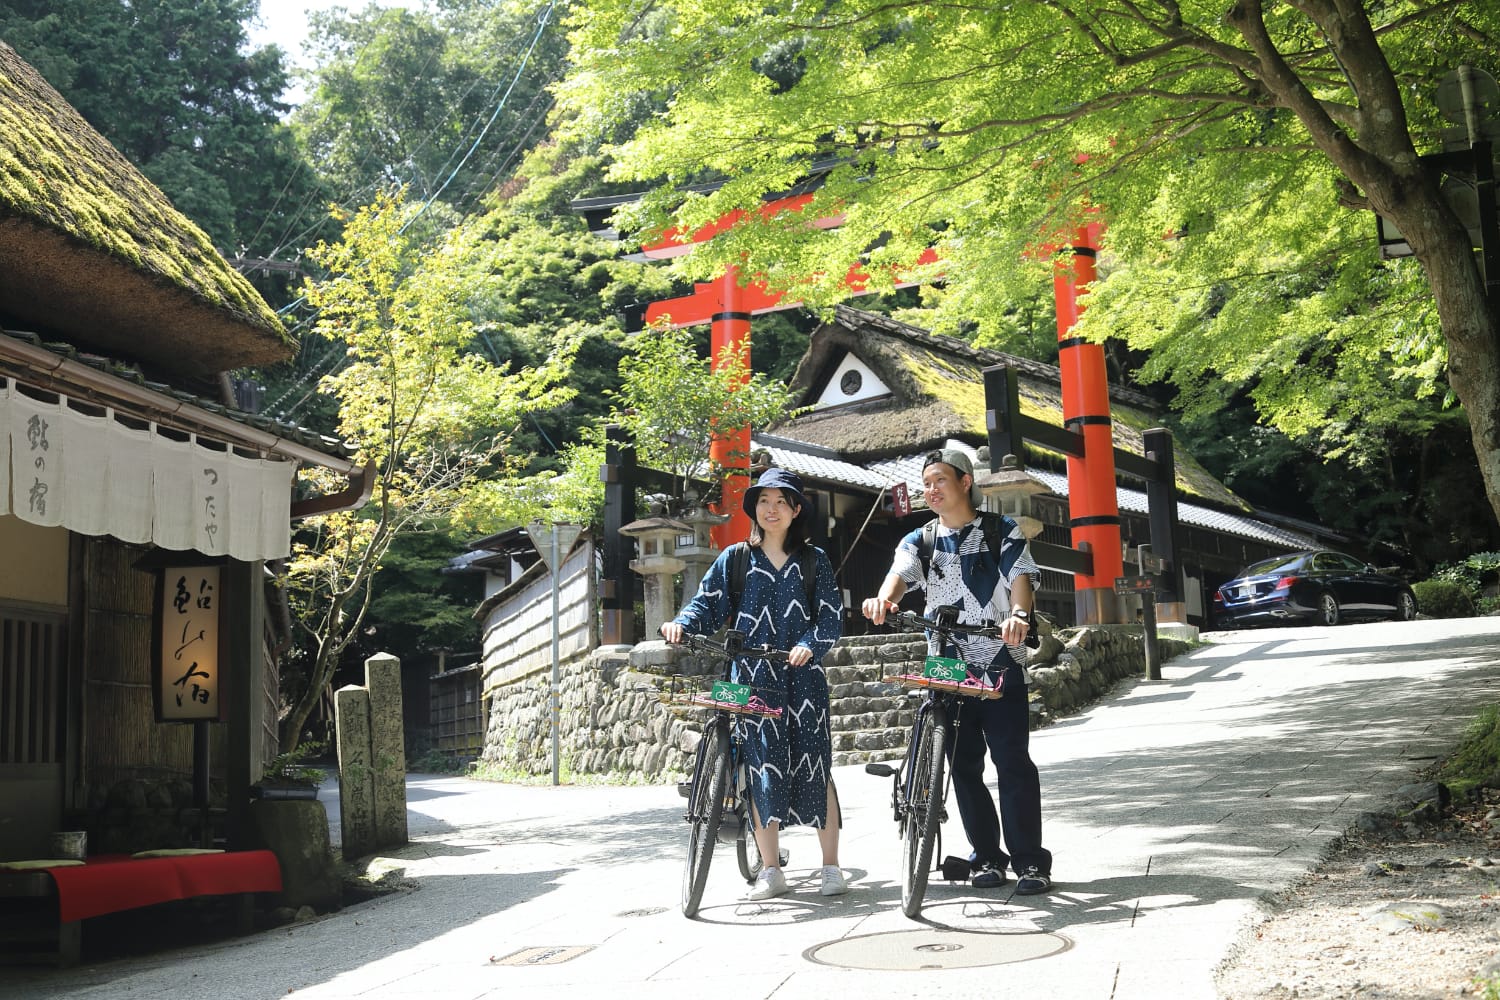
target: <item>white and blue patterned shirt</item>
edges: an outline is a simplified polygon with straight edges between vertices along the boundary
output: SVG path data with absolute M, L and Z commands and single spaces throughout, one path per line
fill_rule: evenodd
M 981 515 L 956 530 L 937 523 L 930 566 L 924 580 L 920 558 L 922 527 L 901 538 L 890 572 L 900 578 L 909 589 L 925 589 L 925 614 L 930 617 L 937 608 L 952 605 L 959 607 L 958 622 L 976 625 L 999 623 L 1009 616 L 1011 607 L 1010 586 L 1023 574 L 1031 577 L 1033 593 L 1040 583 L 1040 570 L 1030 554 L 1028 542 L 1015 522 L 1006 517 L 1007 532 L 998 554 L 990 553 L 985 542 Z M 960 657 L 971 665 L 989 667 L 1006 646 L 1000 639 L 974 636 L 958 642 Z M 1009 647 L 1012 659 L 1019 664 L 1025 663 L 1025 647 Z M 930 652 L 942 653 L 936 638 L 929 635 Z

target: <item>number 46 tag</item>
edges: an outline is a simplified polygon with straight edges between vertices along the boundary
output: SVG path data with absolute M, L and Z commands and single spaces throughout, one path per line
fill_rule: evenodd
M 969 674 L 966 666 L 963 661 L 947 657 L 933 656 L 927 656 L 923 676 L 929 679 L 940 680 L 960 683 L 968 679 Z

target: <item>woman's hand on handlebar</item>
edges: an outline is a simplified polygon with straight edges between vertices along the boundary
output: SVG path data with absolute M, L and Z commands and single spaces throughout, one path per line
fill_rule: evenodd
M 682 625 L 674 621 L 666 621 L 660 627 L 660 632 L 663 638 L 668 642 L 674 644 L 679 644 L 683 642 L 685 631 Z
M 812 650 L 806 646 L 798 644 L 792 647 L 786 658 L 788 665 L 792 667 L 799 667 L 804 666 L 810 662 L 812 658 Z
M 887 613 L 898 610 L 899 605 L 879 597 L 872 597 L 864 600 L 862 604 L 862 614 L 869 620 L 878 625 L 884 624 Z

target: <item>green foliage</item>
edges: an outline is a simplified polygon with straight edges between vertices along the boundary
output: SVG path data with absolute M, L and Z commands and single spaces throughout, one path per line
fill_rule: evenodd
M 632 437 L 640 463 L 671 474 L 683 487 L 695 471 L 702 472 L 714 435 L 770 424 L 792 413 L 790 389 L 783 383 L 749 372 L 745 357 L 726 348 L 717 361 L 699 355 L 693 333 L 687 330 L 648 329 L 631 340 L 632 353 L 621 361 L 622 387 L 612 397 L 619 407 L 613 418 Z
M 1436 778 L 1446 784 L 1455 796 L 1460 796 L 1477 787 L 1500 787 L 1500 706 L 1488 705 L 1481 709 L 1458 748 L 1437 769 Z
M 313 649 L 307 656 L 308 681 L 282 723 L 283 745 L 292 745 L 348 646 L 363 632 L 373 599 L 373 580 L 395 539 L 404 533 L 444 523 L 463 505 L 479 479 L 515 473 L 528 457 L 507 451 L 511 433 L 529 414 L 565 403 L 574 391 L 565 385 L 573 354 L 571 345 L 560 345 L 540 367 L 511 370 L 492 365 L 470 350 L 476 335 L 469 298 L 477 277 L 482 275 L 486 247 L 461 226 L 435 241 L 422 240 L 412 223 L 415 213 L 396 198 L 383 197 L 347 220 L 342 242 L 316 246 L 310 255 L 329 272 L 325 280 L 309 283 L 304 294 L 318 316 L 314 333 L 344 347 L 346 365 L 323 379 L 322 388 L 339 400 L 339 434 L 359 444 L 359 458 L 374 474 L 371 501 L 364 509 L 310 517 L 295 541 L 285 583 L 295 619 Z M 331 492 L 335 485 L 315 471 L 304 474 L 322 492 Z
M 1455 581 L 1442 579 L 1431 579 L 1414 583 L 1412 587 L 1418 609 L 1422 614 L 1435 618 L 1451 618 L 1468 617 L 1475 614 L 1474 601 L 1465 587 Z
M 1489 445 L 1500 371 L 1472 257 L 1437 252 L 1461 239 L 1432 184 L 1413 190 L 1407 164 L 1437 143 L 1436 79 L 1460 63 L 1500 65 L 1500 8 L 1470 0 L 1440 7 L 1399 2 L 1351 9 L 1249 5 L 1153 8 L 1089 0 L 1064 6 L 1031 0 L 997 6 L 884 4 L 863 0 L 740 4 L 691 0 L 586 0 L 569 20 L 576 67 L 559 90 L 564 136 L 607 136 L 627 121 L 641 124 L 604 149 L 614 159 L 608 180 L 650 185 L 648 197 L 616 217 L 622 230 L 651 234 L 675 225 L 690 231 L 736 209 L 750 213 L 747 221 L 673 263 L 680 274 L 706 280 L 732 263 L 820 306 L 842 297 L 845 264 L 863 260 L 877 290 L 942 273 L 943 285 L 922 298 L 933 330 L 1013 345 L 1036 329 L 1054 247 L 1067 247 L 1080 223 L 1106 223 L 1100 267 L 1078 335 L 1120 339 L 1145 357 L 1136 377 L 1169 385 L 1189 421 L 1213 412 L 1227 395 L 1244 395 L 1266 423 L 1318 458 L 1377 467 L 1392 431 L 1417 440 L 1446 419 L 1455 394 L 1469 403 L 1493 523 L 1500 497 L 1500 465 Z M 1410 233 L 1425 226 L 1421 262 L 1379 260 L 1369 215 L 1375 204 Z M 828 166 L 805 212 L 761 217 L 761 197 L 805 179 L 813 162 Z M 942 265 L 916 270 L 911 264 L 930 245 L 941 253 Z M 840 229 L 817 229 L 806 220 L 838 216 Z M 641 121 L 642 103 L 662 110 Z
M 472 210 L 495 185 L 506 178 L 528 143 L 540 137 L 551 102 L 544 85 L 558 72 L 565 52 L 564 39 L 554 27 L 541 27 L 548 5 L 520 0 L 448 0 L 432 9 L 369 4 L 360 9 L 336 8 L 311 14 L 310 54 L 315 64 L 309 98 L 294 114 L 294 128 L 343 204 L 356 204 L 393 185 L 407 188 L 414 200 L 439 199 L 463 213 Z
M 1500 583 L 1500 552 L 1487 551 L 1473 553 L 1462 559 L 1441 565 L 1434 572 L 1434 579 L 1451 582 L 1461 587 L 1473 602 L 1479 613 L 1488 613 L 1496 609 L 1500 599 L 1486 596 L 1486 589 Z
M 369 610 L 369 621 L 373 623 L 359 639 L 360 660 L 379 651 L 389 653 L 408 663 L 428 662 L 436 648 L 464 650 L 478 648 L 471 612 L 483 597 L 478 577 L 442 572 L 455 554 L 463 548 L 464 537 L 440 525 L 415 525 L 396 537 L 382 560 Z
M 267 764 L 262 775 L 261 782 L 271 784 L 282 784 L 319 785 L 325 778 L 325 771 L 306 762 L 321 755 L 328 749 L 328 743 L 320 741 L 310 741 L 298 744 L 293 749 L 275 756 Z

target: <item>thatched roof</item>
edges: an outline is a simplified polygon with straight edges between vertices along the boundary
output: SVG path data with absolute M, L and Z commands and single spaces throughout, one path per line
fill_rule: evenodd
M 881 315 L 840 305 L 833 321 L 818 328 L 790 383 L 804 406 L 817 401 L 844 355 L 853 353 L 891 389 L 892 396 L 817 410 L 776 426 L 774 432 L 799 441 L 836 448 L 844 460 L 860 464 L 927 451 L 952 438 L 978 445 L 987 442 L 983 368 L 1010 364 L 1018 369 L 1022 413 L 1055 426 L 1063 426 L 1061 374 L 1057 367 L 971 345 L 956 338 L 935 335 Z M 1110 387 L 1114 446 L 1138 455 L 1143 454 L 1142 432 L 1163 424 L 1151 398 L 1128 389 Z M 1232 509 L 1248 510 L 1249 506 L 1201 467 L 1193 457 L 1177 449 L 1174 455 L 1179 489 L 1190 497 Z M 1050 456 L 1060 468 L 1063 456 L 1027 443 L 1030 462 Z
M 172 371 L 198 375 L 286 359 L 294 346 L 279 319 L 246 279 L 232 269 L 202 230 L 175 209 L 164 195 L 99 134 L 12 48 L 0 41 L 0 309 L 14 321 L 105 353 L 143 359 Z

